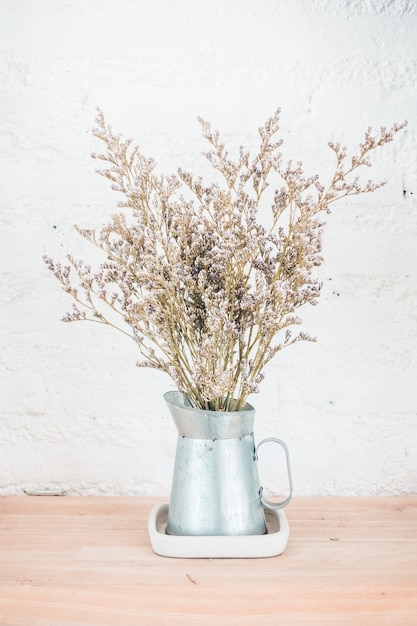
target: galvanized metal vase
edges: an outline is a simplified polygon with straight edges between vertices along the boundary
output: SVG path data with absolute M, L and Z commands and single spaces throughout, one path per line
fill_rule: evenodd
M 255 410 L 249 403 L 239 412 L 218 412 L 193 409 L 183 394 L 173 391 L 164 395 L 178 432 L 177 446 L 166 532 L 172 535 L 260 535 L 266 533 L 265 514 L 264 508 L 277 509 L 288 505 L 292 495 L 292 482 L 288 450 L 284 442 L 275 438 L 264 439 L 256 448 L 253 433 Z M 268 442 L 278 443 L 284 450 L 286 455 L 290 493 L 282 503 L 272 503 L 263 496 L 259 480 L 257 463 L 259 447 Z

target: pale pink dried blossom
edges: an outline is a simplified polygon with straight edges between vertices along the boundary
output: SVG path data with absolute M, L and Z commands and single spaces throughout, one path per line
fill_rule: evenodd
M 301 162 L 284 164 L 280 150 L 283 141 L 275 138 L 279 128 L 279 110 L 259 129 L 260 147 L 254 158 L 242 147 L 237 161 L 231 159 L 217 131 L 213 131 L 209 123 L 200 118 L 203 134 L 211 147 L 204 155 L 224 179 L 224 188 L 216 182 L 206 185 L 202 179 L 180 169 L 177 176 L 156 176 L 154 160 L 144 157 L 137 146 L 115 134 L 99 111 L 94 135 L 106 145 L 106 152 L 92 155 L 105 163 L 105 169 L 99 171 L 124 198 L 118 205 L 122 209 L 99 231 L 76 228 L 83 237 L 104 252 L 105 260 L 95 270 L 69 255 L 67 267 L 45 257 L 45 262 L 75 301 L 72 313 L 67 313 L 63 321 L 88 320 L 111 326 L 133 338 L 142 357 L 137 366 L 155 368 L 167 373 L 194 407 L 215 410 L 239 410 L 249 395 L 256 392 L 264 377 L 263 368 L 280 350 L 301 340 L 313 340 L 307 333 L 292 334 L 291 328 L 302 322 L 294 312 L 304 304 L 317 304 L 321 286 L 312 271 L 322 263 L 322 233 L 324 225 L 318 214 L 329 212 L 330 204 L 348 196 L 373 192 L 385 183 L 362 182 L 356 174 L 358 168 L 370 165 L 369 156 L 375 149 L 388 143 L 405 124 L 396 124 L 388 131 L 384 126 L 376 133 L 368 129 L 356 155 L 348 157 L 346 148 L 330 142 L 336 161 L 330 185 L 324 186 L 316 176 L 306 177 Z M 281 181 L 273 194 L 269 225 L 260 225 L 257 214 L 273 176 Z

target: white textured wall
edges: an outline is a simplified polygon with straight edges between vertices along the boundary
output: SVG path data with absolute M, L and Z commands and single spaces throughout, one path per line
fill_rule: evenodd
M 287 157 L 302 159 L 309 173 L 326 173 L 331 156 L 325 142 L 335 138 L 354 146 L 366 127 L 409 119 L 408 129 L 380 155 L 372 175 L 389 179 L 389 185 L 376 194 L 340 207 L 329 217 L 325 243 L 325 263 L 319 272 L 324 283 L 320 306 L 304 311 L 305 329 L 318 337 L 318 344 L 301 343 L 278 356 L 269 369 L 260 394 L 250 399 L 257 409 L 256 439 L 273 434 L 287 440 L 292 456 L 296 494 L 391 494 L 417 492 L 417 148 L 417 1 L 406 0 L 0 0 L 0 394 L 0 494 L 13 494 L 36 488 L 64 488 L 70 493 L 168 494 L 176 436 L 161 395 L 172 386 L 163 375 L 135 368 L 136 348 L 120 335 L 90 324 L 63 325 L 58 319 L 72 305 L 41 261 L 45 252 L 56 258 L 69 251 L 85 256 L 89 251 L 73 231 L 73 224 L 97 227 L 106 220 L 118 198 L 97 175 L 89 155 L 97 146 L 91 135 L 96 105 L 101 107 L 114 128 L 137 139 L 146 153 L 153 156 L 167 174 L 181 165 L 197 170 L 204 164 L 199 155 L 203 145 L 196 116 L 211 120 L 236 145 L 254 142 L 257 127 L 280 105 Z M 263 457 L 262 478 L 267 488 L 284 491 L 283 462 Z

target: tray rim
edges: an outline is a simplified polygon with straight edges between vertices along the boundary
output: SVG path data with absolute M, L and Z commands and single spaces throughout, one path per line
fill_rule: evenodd
M 279 525 L 279 530 L 262 535 L 216 536 L 180 536 L 168 535 L 158 529 L 161 523 L 161 518 L 168 518 L 169 504 L 165 503 L 154 506 L 150 513 L 148 520 L 148 531 L 152 549 L 157 555 L 178 558 L 261 558 L 277 556 L 283 553 L 287 545 L 289 537 L 289 527 L 285 512 L 281 509 L 275 511 L 265 508 L 267 526 L 268 528 L 268 515 L 276 519 Z

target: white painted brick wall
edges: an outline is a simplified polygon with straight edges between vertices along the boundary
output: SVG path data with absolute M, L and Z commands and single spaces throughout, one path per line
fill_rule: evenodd
M 417 170 L 416 131 L 417 109 L 417 1 L 406 0 L 0 0 L 0 337 L 0 494 L 12 494 L 35 488 L 64 488 L 71 494 L 169 494 L 176 435 L 161 396 L 172 384 L 161 374 L 136 369 L 136 347 L 123 337 L 95 325 L 64 325 L 58 320 L 71 305 L 41 261 L 45 252 L 56 258 L 69 251 L 86 256 L 90 251 L 73 231 L 73 224 L 99 227 L 114 208 L 117 197 L 95 173 L 89 154 L 98 147 L 90 134 L 97 105 L 116 129 L 135 138 L 168 174 L 181 165 L 198 171 L 204 162 L 199 155 L 204 146 L 196 119 L 199 114 L 213 122 L 234 145 L 254 143 L 257 128 L 278 105 L 283 108 L 282 123 L 287 157 L 302 159 L 309 173 L 327 174 L 331 155 L 325 143 L 331 138 L 355 145 L 366 127 L 408 119 L 409 127 L 381 156 L 371 174 L 388 178 L 390 184 L 376 194 L 340 207 L 328 219 L 324 265 L 319 271 L 324 284 L 320 306 L 304 311 L 305 329 L 318 337 L 318 344 L 301 343 L 278 356 L 269 369 L 260 394 L 250 399 L 257 409 L 256 436 L 280 435 L 291 449 L 296 494 L 391 494 L 417 492 Z M 283 462 L 264 457 L 261 474 L 265 487 L 284 492 Z

